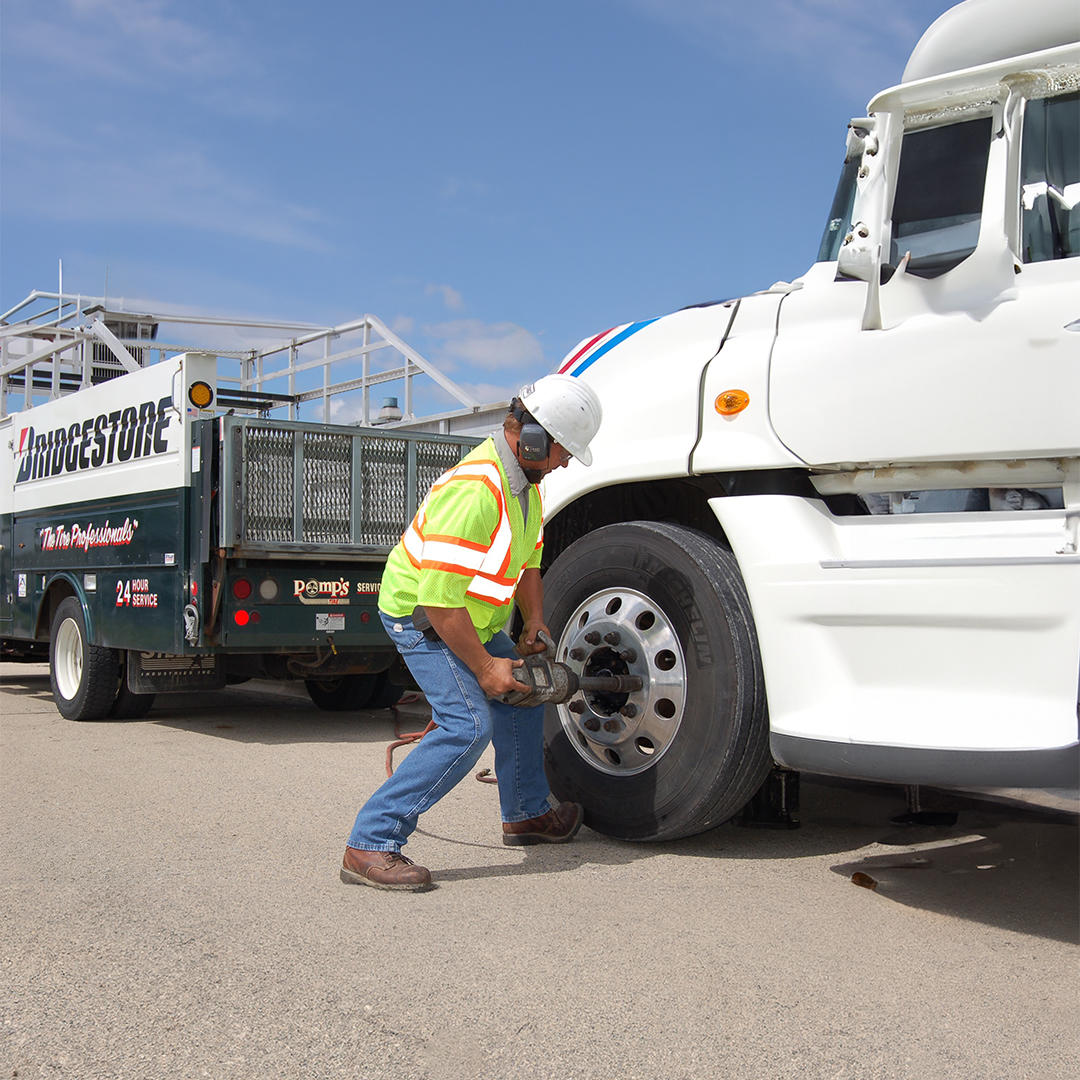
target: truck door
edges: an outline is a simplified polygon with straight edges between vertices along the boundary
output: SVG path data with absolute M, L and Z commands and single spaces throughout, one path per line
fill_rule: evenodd
M 843 517 L 815 511 L 811 525 L 822 541 L 783 592 L 788 646 L 804 643 L 842 689 L 826 710 L 801 702 L 784 724 L 803 738 L 904 747 L 1016 751 L 1065 746 L 1077 739 L 1077 687 L 1080 658 L 1080 557 L 1076 550 L 1080 503 L 1080 273 L 1078 218 L 1080 99 L 1076 93 L 1029 103 L 1007 126 L 1000 105 L 975 116 L 904 131 L 884 262 L 894 270 L 880 291 L 880 329 L 868 329 L 868 284 L 842 279 L 784 297 L 770 372 L 770 410 L 777 435 L 806 462 L 865 485 L 870 515 Z M 1033 491 L 1010 492 L 1023 472 L 1057 478 Z
M 776 432 L 789 448 L 810 464 L 928 462 L 1076 456 L 1080 443 L 1080 237 L 1080 106 L 1077 93 L 1026 103 L 1023 172 L 1017 186 L 1018 156 L 1001 134 L 1000 109 L 980 117 L 904 133 L 884 276 L 895 270 L 880 290 L 881 330 L 862 330 L 867 284 L 840 280 L 830 288 L 792 294 L 783 304 L 771 369 L 770 410 Z M 1005 239 L 1010 217 L 1022 212 L 1022 261 L 1016 260 Z M 909 252 L 906 269 L 896 271 Z

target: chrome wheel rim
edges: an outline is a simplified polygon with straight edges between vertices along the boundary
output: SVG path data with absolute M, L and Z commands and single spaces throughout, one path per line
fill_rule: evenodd
M 577 675 L 636 675 L 642 678 L 642 690 L 620 695 L 580 692 L 557 708 L 561 724 L 575 750 L 591 767 L 613 776 L 635 775 L 652 768 L 669 749 L 679 730 L 686 704 L 686 661 L 679 638 L 663 609 L 647 596 L 635 590 L 618 588 L 599 591 L 581 603 L 568 619 L 557 646 L 557 659 L 571 668 Z
M 57 687 L 64 700 L 72 700 L 78 692 L 82 682 L 84 653 L 82 636 L 77 622 L 72 618 L 66 618 L 60 625 L 55 639 L 54 668 Z

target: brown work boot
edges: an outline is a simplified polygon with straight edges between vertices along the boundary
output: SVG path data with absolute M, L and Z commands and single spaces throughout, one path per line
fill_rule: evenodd
M 583 819 L 583 809 L 581 805 L 573 802 L 562 802 L 558 806 L 537 817 L 518 822 L 503 822 L 503 845 L 519 846 L 543 843 L 564 843 L 570 841 L 580 829 Z
M 381 889 L 396 890 L 424 891 L 432 887 L 431 873 L 426 868 L 414 864 L 411 860 L 397 852 L 362 850 L 346 846 L 340 877 L 344 883 L 367 884 Z

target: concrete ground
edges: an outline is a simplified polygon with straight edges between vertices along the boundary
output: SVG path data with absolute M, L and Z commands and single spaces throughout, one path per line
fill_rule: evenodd
M 727 825 L 695 838 L 656 845 L 623 844 L 585 829 L 571 845 L 512 849 L 501 846 L 495 787 L 467 780 L 424 818 L 407 852 L 434 871 L 439 888 L 424 894 L 391 893 L 339 883 L 338 863 L 355 811 L 382 779 L 385 746 L 394 736 L 389 712 L 345 716 L 317 712 L 302 695 L 251 682 L 217 695 L 161 697 L 144 721 L 72 724 L 55 713 L 45 667 L 0 664 L 0 856 L 3 860 L 0 933 L 0 1077 L 428 1080 L 513 1077 L 517 1080 L 757 1078 L 1064 1078 L 1080 1076 L 1077 828 L 1075 820 L 964 802 L 955 827 L 899 827 L 889 820 L 905 809 L 901 790 L 802 779 L 802 828 L 777 832 Z M 422 729 L 426 717 L 413 705 L 402 726 Z

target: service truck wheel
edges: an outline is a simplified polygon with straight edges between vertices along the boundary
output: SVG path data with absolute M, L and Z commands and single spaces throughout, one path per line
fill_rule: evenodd
M 376 683 L 367 705 L 368 709 L 387 709 L 396 705 L 405 692 L 405 687 L 394 683 L 389 677 L 388 672 L 382 672 L 375 676 Z
M 155 693 L 135 693 L 128 688 L 125 674 L 126 660 L 125 654 L 121 652 L 121 656 L 118 691 L 108 714 L 111 719 L 140 719 L 148 713 L 156 697 Z
M 377 676 L 370 674 L 354 674 L 319 680 L 311 679 L 305 680 L 305 685 L 313 703 L 321 709 L 328 711 L 352 711 L 367 708 L 377 688 Z
M 770 768 L 764 680 L 749 601 L 733 554 L 703 533 L 667 523 L 633 522 L 600 528 L 575 542 L 559 556 L 544 578 L 547 621 L 557 641 L 557 659 L 581 674 L 629 674 L 643 677 L 643 690 L 623 695 L 579 693 L 567 703 L 546 708 L 545 731 L 547 770 L 554 795 L 584 804 L 586 825 L 606 834 L 633 840 L 661 840 L 696 834 L 724 822 L 740 810 L 762 784 Z
M 68 719 L 79 721 L 104 719 L 115 700 L 118 688 L 118 660 L 115 650 L 89 643 L 81 603 L 73 595 L 60 602 L 52 619 L 50 635 L 50 681 L 55 702 L 61 715 Z

